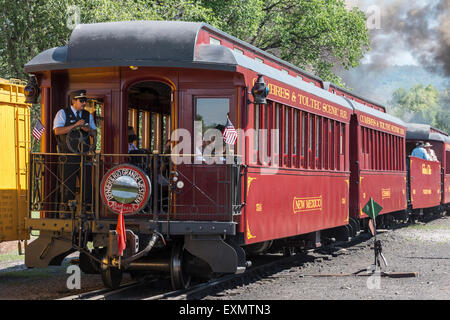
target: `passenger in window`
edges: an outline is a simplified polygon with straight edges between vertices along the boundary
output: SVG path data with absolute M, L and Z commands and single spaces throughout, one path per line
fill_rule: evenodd
M 134 151 L 138 150 L 138 149 L 134 142 L 137 140 L 137 136 L 135 132 L 133 127 L 132 126 L 128 126 L 128 152 Z
M 432 145 L 428 142 L 426 142 L 424 146 L 424 147 L 426 150 L 431 161 L 438 161 L 437 157 L 433 149 L 432 150 Z
M 425 148 L 424 147 L 424 143 L 423 141 L 419 141 L 416 145 L 416 146 L 412 152 L 411 156 L 420 158 L 426 160 L 430 160 L 430 158 Z

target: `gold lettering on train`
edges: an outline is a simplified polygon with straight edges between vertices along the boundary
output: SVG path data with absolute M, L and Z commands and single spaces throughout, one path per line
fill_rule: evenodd
M 315 111 L 319 111 L 342 119 L 347 120 L 349 116 L 348 111 L 326 103 L 320 101 L 311 97 L 306 96 L 300 93 L 297 93 L 286 88 L 276 85 L 272 83 L 267 83 L 267 87 L 269 88 L 269 95 L 285 99 L 311 110 Z M 253 78 L 253 85 L 256 81 L 256 78 Z
M 423 189 L 423 194 L 426 195 L 431 195 L 432 194 L 432 190 L 430 189 Z
M 322 196 L 318 197 L 316 197 L 300 198 L 294 197 L 293 202 L 293 212 L 296 213 L 312 211 L 316 211 L 317 210 L 321 211 L 322 209 Z
M 405 134 L 405 130 L 404 129 L 389 123 L 382 121 L 381 120 L 372 118 L 368 116 L 364 115 L 361 114 L 359 117 L 360 123 L 369 126 L 373 127 L 378 128 L 381 130 L 392 132 L 392 133 L 397 134 L 403 135 Z
M 422 164 L 422 174 L 425 175 L 430 175 L 432 174 L 432 170 L 430 165 Z
M 390 199 L 391 195 L 391 189 L 389 188 L 387 189 L 382 189 L 382 197 L 383 201 L 385 199 Z

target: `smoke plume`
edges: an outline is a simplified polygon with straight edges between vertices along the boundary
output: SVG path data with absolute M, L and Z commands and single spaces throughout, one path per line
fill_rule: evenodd
M 428 0 L 424 5 L 424 1 L 410 0 L 376 0 L 374 4 L 379 8 L 380 16 L 380 29 L 376 29 L 370 30 L 371 36 L 371 46 L 370 61 L 373 68 L 382 68 L 393 64 L 392 58 L 397 57 L 400 50 L 407 52 L 423 66 L 433 72 L 438 72 L 443 71 L 446 77 L 450 77 L 450 0 Z

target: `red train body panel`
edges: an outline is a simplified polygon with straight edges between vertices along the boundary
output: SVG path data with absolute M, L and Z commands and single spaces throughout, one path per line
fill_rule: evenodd
M 443 169 L 442 173 L 443 177 L 442 178 L 443 182 L 442 197 L 442 203 L 445 204 L 450 204 L 450 142 L 443 144 Z
M 382 211 L 378 214 L 382 215 L 384 214 L 406 210 L 407 206 L 406 189 L 406 173 L 385 173 L 381 174 L 376 172 L 368 171 L 361 171 L 360 178 L 358 200 L 359 208 L 358 212 L 353 212 L 353 216 L 356 218 L 367 218 L 366 214 L 362 212 L 362 209 L 371 198 L 383 207 Z
M 259 170 L 250 169 L 247 178 L 247 203 L 245 213 L 246 234 L 245 238 L 247 244 L 299 235 L 348 224 L 349 174 L 336 174 L 286 171 L 282 169 L 276 176 L 260 174 Z
M 422 208 L 427 208 L 439 206 L 442 198 L 441 193 L 441 166 L 439 162 L 433 161 L 429 161 L 414 157 L 410 157 L 410 183 L 411 203 L 413 209 Z

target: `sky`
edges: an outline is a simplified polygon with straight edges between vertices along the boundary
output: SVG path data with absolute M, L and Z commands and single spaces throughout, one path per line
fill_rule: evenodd
M 346 0 L 347 8 L 356 6 L 366 13 L 368 27 L 370 32 L 371 48 L 370 52 L 362 59 L 361 63 L 368 64 L 374 69 L 382 69 L 394 65 L 415 65 L 422 66 L 431 72 L 437 73 L 445 77 L 450 78 L 450 0 Z

